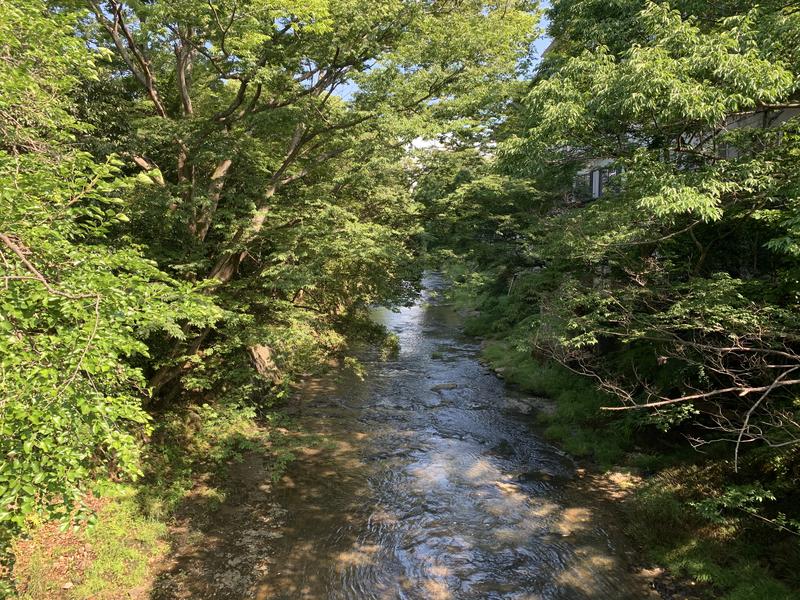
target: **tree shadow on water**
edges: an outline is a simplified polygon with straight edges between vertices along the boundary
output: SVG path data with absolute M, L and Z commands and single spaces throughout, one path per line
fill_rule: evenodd
M 170 553 L 158 568 L 159 574 L 151 587 L 150 600 L 189 598 L 218 599 L 261 598 L 314 598 L 326 596 L 304 595 L 304 588 L 317 589 L 325 585 L 323 573 L 313 573 L 309 565 L 328 565 L 348 542 L 338 530 L 363 502 L 354 484 L 359 464 L 354 456 L 355 447 L 341 441 L 333 447 L 320 445 L 318 440 L 296 432 L 287 444 L 295 458 L 277 481 L 272 480 L 282 456 L 268 444 L 247 438 L 224 440 L 224 444 L 242 450 L 212 474 L 200 479 L 180 501 L 170 531 Z M 330 548 L 324 544 L 326 535 L 333 537 Z M 263 592 L 268 587 L 266 581 L 278 592 Z
M 279 528 L 282 512 L 271 499 L 270 464 L 264 449 L 248 449 L 225 465 L 218 474 L 206 476 L 195 482 L 192 488 L 181 501 L 175 513 L 175 520 L 170 529 L 171 552 L 161 565 L 150 594 L 151 600 L 165 600 L 175 598 L 244 598 L 256 575 L 265 569 L 271 539 L 280 535 Z

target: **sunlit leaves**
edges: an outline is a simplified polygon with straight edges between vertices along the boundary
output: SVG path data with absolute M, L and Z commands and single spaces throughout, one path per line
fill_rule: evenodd
M 48 16 L 40 3 L 2 3 L 15 29 L 0 28 L 4 43 L 10 39 L 13 59 L 0 62 L 0 88 L 26 90 L 22 97 L 3 96 L 21 128 L 0 131 L 0 231 L 5 237 L 0 249 L 0 450 L 0 524 L 5 536 L 21 526 L 32 512 L 40 510 L 65 516 L 91 477 L 135 477 L 140 474 L 141 437 L 149 431 L 150 419 L 142 407 L 149 397 L 144 372 L 131 362 L 149 355 L 146 339 L 154 332 L 180 337 L 185 323 L 210 324 L 220 315 L 210 298 L 198 292 L 194 285 L 174 281 L 127 239 L 110 236 L 112 229 L 128 222 L 124 200 L 132 185 L 120 172 L 121 161 L 112 155 L 102 163 L 64 143 L 83 129 L 71 115 L 68 95 L 80 75 L 86 76 L 93 56 L 58 16 Z M 45 53 L 45 46 L 30 41 L 47 38 L 51 45 Z M 23 70 L 8 69 L 8 65 L 27 65 Z
M 574 0 L 553 2 L 551 32 L 556 38 L 516 116 L 520 124 L 502 146 L 502 165 L 508 174 L 532 178 L 536 187 L 549 194 L 555 210 L 550 215 L 522 230 L 520 244 L 533 264 L 542 265 L 559 285 L 533 293 L 531 313 L 539 324 L 529 338 L 529 345 L 568 362 L 577 360 L 590 373 L 604 381 L 614 381 L 621 399 L 627 402 L 697 390 L 767 384 L 775 378 L 758 353 L 779 352 L 797 347 L 799 223 L 798 198 L 797 15 L 777 3 L 724 3 Z M 603 196 L 586 205 L 575 177 L 580 170 L 602 176 Z M 657 421 L 666 428 L 682 423 L 695 407 Z M 779 418 L 767 425 L 780 440 L 791 435 Z M 628 367 L 618 361 L 639 351 L 647 355 Z M 737 411 L 741 402 L 729 395 L 725 410 Z M 784 393 L 775 402 L 785 406 L 790 394 Z

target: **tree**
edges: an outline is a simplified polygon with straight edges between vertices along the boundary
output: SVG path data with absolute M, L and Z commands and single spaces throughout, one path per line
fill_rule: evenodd
M 474 124 L 486 102 L 501 102 L 503 85 L 510 82 L 535 30 L 534 5 L 524 0 L 495 3 L 333 0 L 299 3 L 267 3 L 257 0 L 124 2 L 88 2 L 91 16 L 81 29 L 88 43 L 115 55 L 102 89 L 114 91 L 132 125 L 122 130 L 105 117 L 114 110 L 88 99 L 84 109 L 99 138 L 138 167 L 150 185 L 141 187 L 132 226 L 155 260 L 187 280 L 217 280 L 216 292 L 233 313 L 254 315 L 242 298 L 243 290 L 269 288 L 270 298 L 291 309 L 315 284 L 287 289 L 264 285 L 266 273 L 275 273 L 276 257 L 289 256 L 275 241 L 293 239 L 297 231 L 323 236 L 306 241 L 313 245 L 343 243 L 320 228 L 301 228 L 312 219 L 327 218 L 353 204 L 364 165 L 387 165 L 412 139 Z M 191 343 L 169 350 L 150 383 L 164 391 L 185 373 L 186 357 L 195 355 L 207 341 L 227 335 L 217 330 L 194 332 Z M 358 307 L 379 298 L 361 292 L 369 288 L 352 285 L 338 307 Z M 394 185 L 398 197 L 381 196 L 379 213 L 395 213 L 401 220 L 409 207 L 398 206 L 405 194 Z M 370 240 L 373 217 L 364 204 L 350 215 L 368 219 L 358 233 Z M 395 290 L 408 269 L 393 268 Z M 373 280 L 384 278 L 387 270 L 371 271 Z M 408 183 L 402 173 L 396 183 Z
M 551 31 L 556 40 L 517 116 L 525 125 L 503 146 L 506 170 L 533 179 L 538 188 L 550 191 L 555 203 L 565 189 L 553 183 L 571 179 L 579 168 L 602 159 L 621 174 L 609 182 L 606 195 L 589 207 L 556 215 L 529 232 L 535 257 L 560 276 L 561 286 L 539 298 L 540 322 L 532 342 L 575 370 L 593 377 L 625 403 L 612 409 L 650 408 L 652 420 L 668 429 L 693 420 L 700 426 L 689 433 L 695 445 L 724 440 L 733 443 L 737 465 L 743 443 L 787 448 L 800 440 L 796 399 L 799 360 L 796 232 L 798 179 L 798 38 L 800 15 L 793 3 L 679 2 L 564 0 L 553 3 Z
M 123 203 L 132 183 L 120 173 L 121 162 L 111 157 L 101 163 L 73 147 L 75 136 L 87 132 L 86 125 L 74 119 L 69 95 L 81 79 L 94 77 L 101 53 L 89 50 L 73 34 L 73 15 L 47 13 L 43 2 L 0 2 L 0 46 L 4 55 L 0 63 L 1 111 L 0 142 L 0 419 L 0 522 L 4 537 L 14 532 L 32 512 L 42 509 L 66 514 L 90 478 L 109 476 L 134 477 L 140 473 L 139 440 L 149 429 L 150 420 L 142 405 L 149 398 L 143 373 L 132 361 L 148 355 L 147 339 L 155 332 L 182 338 L 185 324 L 211 326 L 222 314 L 194 284 L 177 280 L 160 270 L 129 237 L 111 239 L 108 232 L 127 219 Z

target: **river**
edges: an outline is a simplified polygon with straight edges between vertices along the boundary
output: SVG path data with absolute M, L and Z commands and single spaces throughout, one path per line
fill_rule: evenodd
M 348 372 L 309 383 L 296 416 L 302 427 L 325 438 L 326 442 L 301 454 L 273 490 L 274 500 L 287 511 L 281 537 L 274 541 L 269 571 L 256 586 L 258 598 L 340 600 L 395 599 L 422 600 L 479 599 L 556 600 L 589 599 L 630 600 L 656 597 L 628 566 L 630 555 L 619 535 L 620 525 L 601 522 L 614 512 L 597 511 L 592 500 L 573 488 L 576 466 L 569 457 L 542 439 L 519 409 L 528 403 L 479 362 L 479 345 L 460 334 L 461 317 L 444 299 L 442 279 L 430 274 L 419 302 L 398 312 L 378 310 L 375 317 L 400 338 L 401 349 L 394 357 L 381 358 L 376 350 L 366 350 L 359 356 L 366 369 L 363 380 Z

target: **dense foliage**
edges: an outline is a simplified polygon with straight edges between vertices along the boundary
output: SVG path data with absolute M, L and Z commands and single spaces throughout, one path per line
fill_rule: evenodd
M 157 333 L 184 338 L 182 325 L 210 326 L 221 316 L 211 299 L 189 282 L 180 282 L 160 269 L 128 235 L 109 236 L 111 231 L 127 221 L 125 199 L 133 184 L 122 174 L 120 161 L 112 156 L 97 159 L 76 147 L 73 140 L 85 130 L 73 117 L 69 95 L 82 77 L 95 77 L 95 57 L 72 34 L 72 21 L 59 16 L 45 17 L 40 6 L 3 3 L 0 43 L 5 55 L 1 62 L 3 135 L 0 151 L 0 254 L 3 264 L 0 298 L 0 455 L 0 523 L 21 525 L 26 515 L 45 502 L 60 498 L 63 502 L 53 508 L 64 514 L 85 480 L 110 471 L 118 476 L 134 476 L 140 472 L 138 439 L 149 430 L 149 417 L 141 407 L 147 396 L 145 376 L 133 361 L 151 356 L 145 340 Z M 44 35 L 52 43 L 46 48 L 35 41 Z
M 602 160 L 620 174 L 609 181 L 603 198 L 587 208 L 557 216 L 536 232 L 536 250 L 561 273 L 554 301 L 542 298 L 538 344 L 599 381 L 629 404 L 648 404 L 665 428 L 695 417 L 709 429 L 694 442 L 732 440 L 737 456 L 742 443 L 764 442 L 790 449 L 799 436 L 793 386 L 798 382 L 798 305 L 796 232 L 798 181 L 797 38 L 800 27 L 797 11 L 782 4 L 727 3 L 705 7 L 692 3 L 623 2 L 610 9 L 593 2 L 561 2 L 554 5 L 552 29 L 557 41 L 536 85 L 524 101 L 521 128 L 506 144 L 506 167 L 514 173 L 534 177 L 544 190 L 548 173 Z M 615 352 L 640 348 L 634 365 L 613 363 Z
M 682 502 L 699 521 L 736 529 L 734 513 L 767 525 L 781 543 L 799 534 L 800 424 L 800 3 L 789 1 L 554 0 L 548 14 L 552 46 L 532 72 L 530 46 L 536 34 L 536 2 L 465 0 L 0 0 L 0 544 L 19 531 L 33 515 L 69 514 L 95 479 L 135 480 L 156 425 L 162 437 L 223 401 L 247 414 L 285 395 L 296 375 L 313 370 L 365 328 L 366 307 L 402 303 L 413 297 L 426 251 L 444 260 L 480 293 L 482 312 L 467 325 L 471 331 L 502 338 L 486 355 L 560 403 L 549 429 L 573 451 L 610 463 L 636 453 L 645 469 L 655 471 L 689 443 L 706 454 L 692 456 L 695 479 Z M 716 486 L 696 483 L 712 470 Z M 156 451 L 153 466 L 171 463 Z
M 414 292 L 419 246 L 419 204 L 411 197 L 410 141 L 455 129 L 469 132 L 480 128 L 480 110 L 500 103 L 536 30 L 532 4 L 522 0 L 508 3 L 329 0 L 273 2 L 258 0 L 189 1 L 1 0 L 0 5 L 0 387 L 0 528 L 13 534 L 31 514 L 43 510 L 65 514 L 94 478 L 134 479 L 142 470 L 140 456 L 156 416 L 192 401 L 267 402 L 283 395 L 293 375 L 314 369 L 327 353 L 341 349 L 370 304 L 405 302 Z

